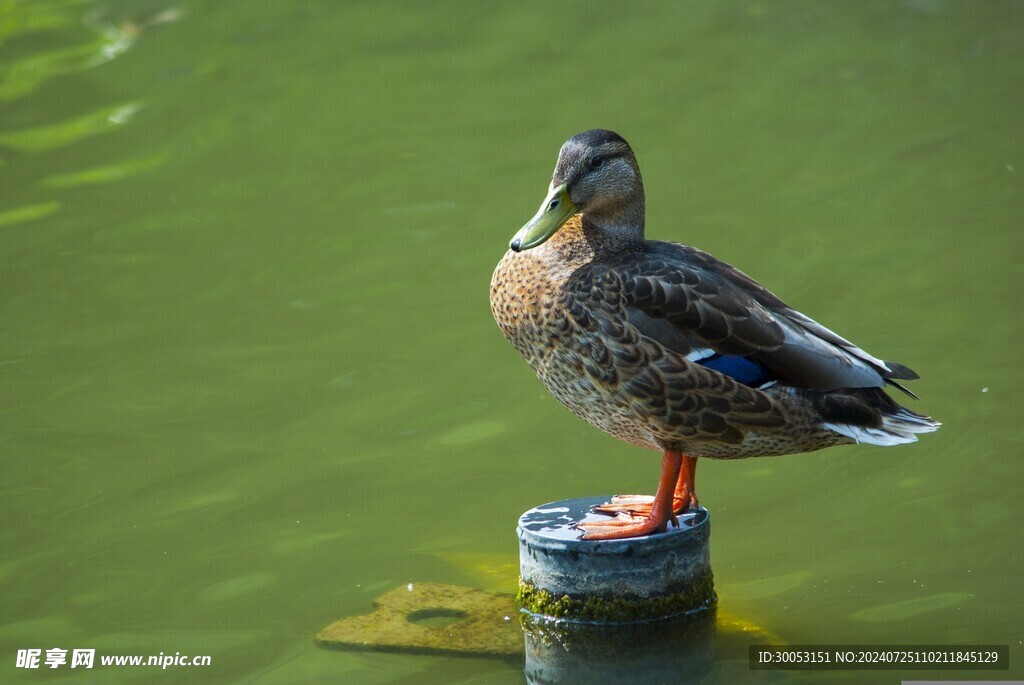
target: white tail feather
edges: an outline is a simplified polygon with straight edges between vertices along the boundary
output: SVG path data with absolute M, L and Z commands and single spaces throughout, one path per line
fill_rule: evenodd
M 909 443 L 917 441 L 916 434 L 936 431 L 941 424 L 929 418 L 915 414 L 905 410 L 901 410 L 895 414 L 883 416 L 881 427 L 876 428 L 833 423 L 823 423 L 824 427 L 852 439 L 857 443 L 865 443 L 884 446 Z

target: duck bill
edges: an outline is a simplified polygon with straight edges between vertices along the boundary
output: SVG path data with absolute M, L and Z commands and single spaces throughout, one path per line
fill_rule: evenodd
M 541 245 L 554 235 L 561 226 L 575 213 L 576 209 L 570 198 L 566 185 L 562 184 L 551 189 L 536 215 L 524 226 L 519 230 L 510 242 L 510 248 L 516 252 L 527 250 Z

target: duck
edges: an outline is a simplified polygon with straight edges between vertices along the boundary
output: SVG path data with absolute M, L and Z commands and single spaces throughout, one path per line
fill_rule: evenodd
M 611 130 L 593 129 L 572 136 L 561 146 L 546 196 L 536 214 L 512 238 L 489 284 L 491 313 L 503 334 L 559 403 L 590 424 L 627 443 L 662 453 L 661 472 L 655 495 L 618 495 L 593 510 L 600 515 L 577 524 L 581 540 L 608 540 L 640 537 L 662 532 L 681 515 L 700 506 L 695 487 L 697 459 L 735 459 L 802 453 L 850 443 L 890 446 L 917 441 L 917 435 L 934 431 L 942 424 L 895 402 L 886 388 L 917 398 L 902 382 L 919 378 L 908 366 L 878 358 L 790 306 L 740 270 L 693 246 L 645 238 L 645 190 L 635 154 L 625 139 Z

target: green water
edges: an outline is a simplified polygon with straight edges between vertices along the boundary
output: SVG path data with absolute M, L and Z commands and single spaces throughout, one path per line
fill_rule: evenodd
M 855 445 L 797 457 L 701 464 L 699 493 L 714 519 L 713 555 L 721 608 L 793 643 L 1009 643 L 1012 670 L 991 676 L 1024 678 L 1022 368 L 1015 348 L 1024 337 L 1019 236 L 1024 220 L 1024 4 L 1017 2 L 780 3 L 570 4 L 219 2 L 0 0 L 0 444 L 4 464 L 0 489 L 2 682 L 520 683 L 521 664 L 483 660 L 322 650 L 311 635 L 338 617 L 368 611 L 374 597 L 397 585 L 428 580 L 510 591 L 515 583 L 515 519 L 534 504 L 567 497 L 654 489 L 660 459 L 585 426 L 549 397 L 490 320 L 488 280 L 511 235 L 535 212 L 562 140 L 592 126 L 616 129 L 632 143 L 646 178 L 649 236 L 695 244 L 742 268 L 798 308 L 879 356 L 907 363 L 920 373 L 918 408 L 946 424 L 919 444 L 888 449 Z M 187 669 L 26 670 L 14 668 L 18 648 L 95 648 L 99 654 L 208 653 L 212 667 Z M 892 683 L 914 674 L 846 672 L 793 677 L 797 682 Z

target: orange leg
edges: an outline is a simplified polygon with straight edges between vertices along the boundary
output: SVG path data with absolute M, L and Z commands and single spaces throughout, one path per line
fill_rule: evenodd
M 688 509 L 696 509 L 699 504 L 695 491 L 695 474 L 697 462 L 697 457 L 683 455 L 678 479 L 675 485 L 673 496 L 673 514 L 677 515 L 685 513 Z M 649 516 L 655 499 L 648 495 L 616 495 L 609 502 L 593 508 L 595 512 L 614 516 L 620 513 L 632 516 Z
M 676 484 L 674 496 L 675 513 L 682 513 L 690 509 L 696 509 L 699 505 L 695 489 L 695 476 L 697 464 L 697 457 L 684 455 L 682 462 L 679 478 Z
M 675 517 L 673 512 L 677 481 L 681 478 L 681 471 L 683 467 L 683 455 L 678 451 L 666 450 L 663 456 L 661 478 L 648 515 L 644 517 L 636 517 L 623 513 L 608 521 L 580 523 L 577 527 L 584 531 L 581 539 L 594 540 L 605 540 L 638 537 L 665 530 L 670 519 Z M 692 484 L 692 470 L 691 468 L 688 483 Z

